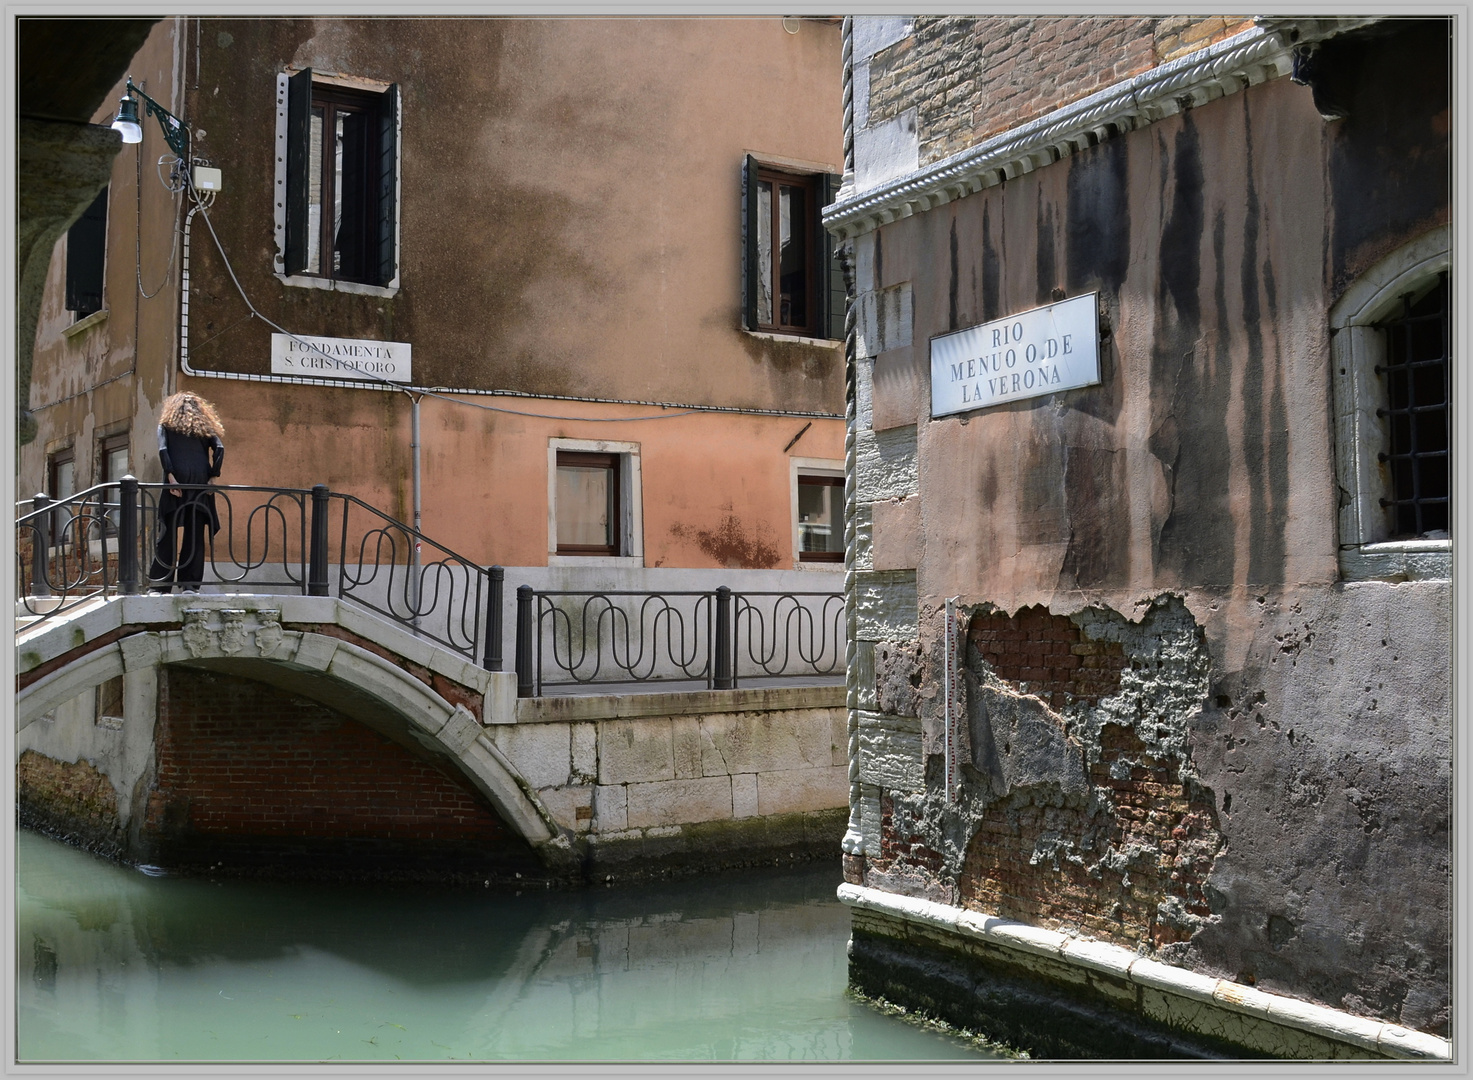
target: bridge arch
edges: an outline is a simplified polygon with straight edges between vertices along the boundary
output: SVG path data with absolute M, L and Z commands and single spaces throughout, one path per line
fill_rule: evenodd
M 523 777 L 490 738 L 483 726 L 514 703 L 514 675 L 486 672 L 368 614 L 328 597 L 151 596 L 115 598 L 21 634 L 16 645 L 21 672 L 16 700 L 16 731 L 21 732 L 65 702 L 122 675 L 192 670 L 232 675 L 314 701 L 404 746 L 421 746 L 478 792 L 506 825 L 531 847 L 549 868 L 565 868 L 571 844 Z

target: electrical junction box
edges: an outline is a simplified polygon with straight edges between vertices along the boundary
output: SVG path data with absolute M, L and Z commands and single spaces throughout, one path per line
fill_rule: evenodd
M 192 181 L 195 189 L 204 192 L 218 192 L 222 190 L 222 175 L 220 169 L 195 165 L 192 170 Z

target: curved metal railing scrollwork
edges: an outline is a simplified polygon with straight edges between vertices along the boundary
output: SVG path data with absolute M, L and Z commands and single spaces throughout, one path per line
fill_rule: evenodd
M 813 592 L 733 592 L 725 587 L 703 592 L 602 591 L 539 591 L 524 585 L 518 592 L 518 696 L 529 697 L 576 687 L 638 683 L 697 682 L 709 689 L 738 688 L 743 680 L 833 676 L 842 673 L 845 655 L 843 593 Z
M 325 486 L 307 489 L 250 486 L 141 483 L 130 476 L 57 500 L 39 494 L 16 520 L 19 569 L 17 615 L 38 622 L 99 597 L 204 586 L 211 591 L 284 591 L 325 597 L 333 592 L 330 567 L 336 562 L 337 593 L 492 670 L 501 670 L 501 598 L 504 576 L 501 566 L 484 568 L 351 495 L 330 492 Z M 188 567 L 190 529 L 179 529 L 180 514 L 160 514 L 162 494 L 172 488 L 188 503 L 206 495 L 214 515 L 202 511 L 203 569 Z M 159 544 L 164 529 L 177 530 L 178 542 Z M 201 582 L 185 580 L 185 573 L 199 574 Z M 335 552 L 328 547 L 334 531 L 338 540 Z

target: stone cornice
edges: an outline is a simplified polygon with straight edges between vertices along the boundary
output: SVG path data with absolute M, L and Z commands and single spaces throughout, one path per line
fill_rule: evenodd
M 823 214 L 824 225 L 840 240 L 857 236 L 891 222 L 971 194 L 1051 163 L 1121 133 L 1147 126 L 1170 115 L 1291 72 L 1293 48 L 1374 22 L 1375 18 L 1262 19 L 1251 29 L 1123 81 L 993 137 L 973 147 L 862 192 L 840 191 L 838 199 Z

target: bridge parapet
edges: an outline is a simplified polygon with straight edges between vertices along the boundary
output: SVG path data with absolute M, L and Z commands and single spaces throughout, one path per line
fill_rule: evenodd
M 463 800 L 430 773 L 420 788 L 406 777 L 426 761 L 474 791 L 553 876 L 632 874 L 824 855 L 836 850 L 846 807 L 842 685 L 518 700 L 514 672 L 492 672 L 337 597 L 210 594 L 101 597 L 22 631 L 18 639 L 17 753 L 22 810 L 51 798 L 54 822 L 81 808 L 102 824 L 73 837 L 113 857 L 185 867 L 213 867 L 218 850 L 240 859 L 250 842 L 279 851 L 283 827 L 301 842 L 328 843 L 354 812 L 361 832 L 375 830 L 384 866 L 456 831 L 464 855 L 469 818 Z M 102 686 L 117 681 L 124 716 L 104 717 Z M 359 731 L 361 745 L 399 744 L 360 753 L 348 728 Z M 326 724 L 340 732 L 323 742 L 314 733 Z M 417 834 L 394 822 L 415 813 Z M 494 825 L 483 824 L 479 835 L 496 845 Z M 88 791 L 86 808 L 67 792 Z

